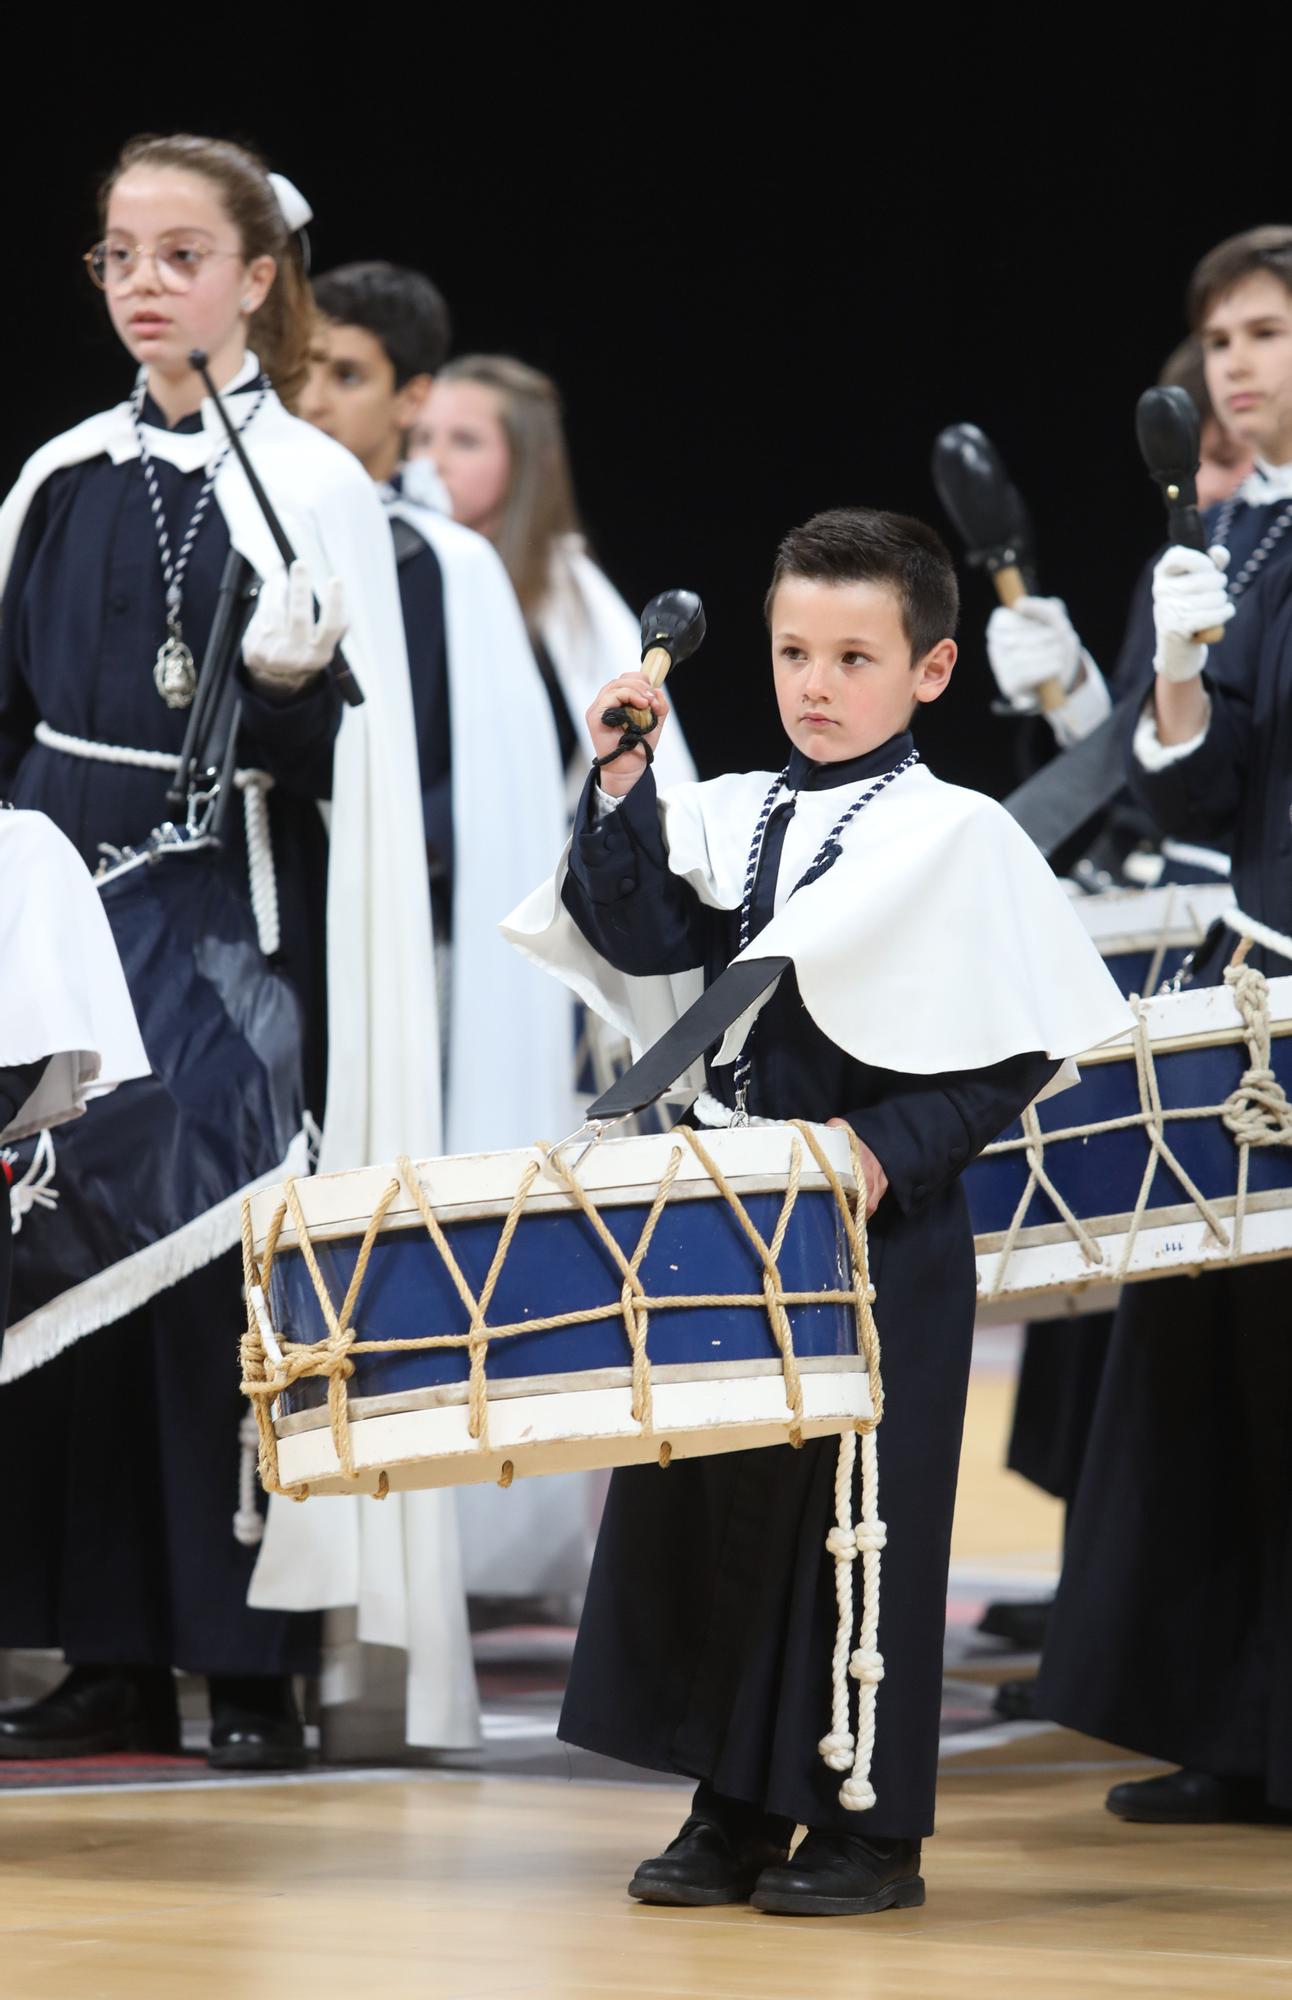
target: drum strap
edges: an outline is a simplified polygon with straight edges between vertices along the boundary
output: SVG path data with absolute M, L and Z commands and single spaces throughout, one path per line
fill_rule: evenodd
M 728 1028 L 764 995 L 793 963 L 790 956 L 782 955 L 736 961 L 726 968 L 650 1049 L 587 1108 L 588 1121 L 617 1119 L 645 1109 L 667 1091 L 706 1051 L 720 1043 Z

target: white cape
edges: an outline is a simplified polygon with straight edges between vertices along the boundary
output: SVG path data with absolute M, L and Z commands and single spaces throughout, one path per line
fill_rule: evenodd
M 1125 1002 L 1040 853 L 1002 807 L 976 792 L 944 784 L 919 765 L 876 796 L 842 835 L 842 855 L 823 877 L 792 896 L 792 888 L 855 793 L 845 788 L 800 793 L 782 853 L 775 915 L 740 958 L 791 957 L 804 1006 L 828 1038 L 860 1062 L 917 1075 L 978 1068 L 1038 1050 L 1063 1062 L 1125 1030 L 1131 1018 Z M 655 1040 L 702 990 L 702 973 L 637 979 L 617 972 L 586 942 L 561 904 L 564 858 L 556 874 L 508 917 L 503 930 L 511 942 L 570 986 L 641 1049 Z M 740 905 L 752 833 L 773 774 L 747 773 L 675 788 L 659 800 L 670 865 L 711 908 L 734 910 Z M 715 1061 L 734 1062 L 759 1009 L 754 1007 L 729 1029 Z
M 581 742 L 584 738 L 584 714 L 599 689 L 617 673 L 641 670 L 640 622 L 596 563 L 587 555 L 580 536 L 566 536 L 558 544 L 552 562 L 550 591 L 539 618 L 539 635 L 550 656 Z M 662 788 L 696 779 L 696 770 L 675 712 L 661 734 L 654 766 L 657 784 Z M 591 756 L 577 762 L 576 800 Z
M 388 522 L 369 478 L 346 448 L 289 414 L 272 393 L 245 432 L 244 443 L 297 554 L 308 565 L 318 594 L 331 574 L 342 578 L 349 624 L 343 645 L 366 700 L 344 711 L 334 756 L 327 908 L 329 1074 L 320 1163 L 324 1171 L 441 1151 L 441 1117 L 433 952 L 415 730 L 394 554 Z M 409 1650 L 409 1710 L 420 1713 L 423 1740 L 456 1747 L 476 1740 L 475 1692 L 452 1504 L 437 1499 L 408 1535 L 380 1529 L 380 1507 L 332 1509 L 329 1502 L 303 1556 L 294 1546 L 293 1529 L 304 1509 L 275 1499 L 249 1597 L 254 1605 L 295 1609 L 357 1606 L 359 1639 Z M 124 402 L 51 441 L 30 459 L 0 513 L 0 576 L 5 575 L 31 499 L 54 471 L 105 453 L 117 464 L 138 456 L 129 405 Z M 280 565 L 275 545 L 239 465 L 230 454 L 213 489 L 234 545 L 263 577 Z M 149 450 L 186 471 L 212 463 L 227 441 L 218 413 L 207 398 L 198 433 L 148 429 Z M 345 1699 L 357 1691 L 353 1656 L 325 1673 L 324 1698 Z M 406 1617 L 409 1574 L 417 1576 L 416 1618 Z M 230 391 L 259 372 L 250 354 Z
M 4 811 L 0 813 L 0 961 L 7 969 L 0 991 L 0 1066 L 9 1067 L 49 1059 L 34 1089 L 2 1136 L 12 1143 L 82 1115 L 88 1101 L 150 1072 L 127 986 L 103 903 L 77 850 L 46 815 L 33 811 Z
M 405 472 L 403 492 L 388 499 L 388 511 L 414 528 L 432 548 L 442 569 L 449 673 L 455 870 L 445 1151 L 452 1153 L 511 1147 L 560 1138 L 580 1121 L 573 1078 L 573 1014 L 569 995 L 506 947 L 497 921 L 532 881 L 534 855 L 557 851 L 566 829 L 565 783 L 550 705 L 510 579 L 492 543 L 412 496 L 421 488 Z M 582 1594 L 595 1532 L 596 1491 L 588 1474 L 569 1474 L 515 1485 L 505 1492 L 490 1486 L 468 1486 L 456 1494 L 466 1589 L 485 1596 Z

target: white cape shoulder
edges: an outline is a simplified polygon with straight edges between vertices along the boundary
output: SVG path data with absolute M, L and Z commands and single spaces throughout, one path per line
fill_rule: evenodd
M 1126 1030 L 1129 1010 L 1042 856 L 1001 807 L 978 793 L 943 784 L 919 766 L 876 796 L 847 830 L 836 864 L 810 886 L 788 894 L 852 795 L 831 791 L 800 793 L 785 841 L 776 913 L 741 956 L 791 958 L 804 1006 L 828 1038 L 860 1062 L 915 1075 L 974 1069 L 1037 1051 L 1062 1062 Z M 569 984 L 642 1047 L 657 1037 L 698 989 L 698 975 L 644 980 L 616 973 L 584 940 L 560 901 L 564 862 L 555 881 L 536 892 L 506 922 L 510 940 Z M 757 771 L 668 789 L 659 802 L 670 867 L 711 907 L 732 910 L 740 904 L 751 838 L 773 774 Z M 756 1016 L 755 1008 L 730 1028 L 715 1060 L 734 1062 Z

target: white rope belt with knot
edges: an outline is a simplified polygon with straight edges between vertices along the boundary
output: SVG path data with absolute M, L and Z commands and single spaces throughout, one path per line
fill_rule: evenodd
M 831 1674 L 833 1726 L 817 1747 L 827 1767 L 845 1777 L 838 1796 L 846 1810 L 869 1811 L 877 1802 L 870 1776 L 875 1741 L 877 1691 L 884 1674 L 884 1661 L 878 1647 L 882 1552 L 886 1545 L 887 1529 L 878 1512 L 879 1474 L 875 1422 L 861 1431 L 861 1519 L 853 1521 L 853 1496 L 858 1432 L 849 1430 L 841 1436 L 835 1478 L 835 1523 L 826 1538 L 825 1549 L 834 1560 L 838 1616 Z M 704 1125 L 723 1129 L 739 1122 L 736 1113 L 703 1090 L 691 1107 Z M 855 1649 L 852 1645 L 855 1617 L 853 1566 L 859 1556 L 862 1562 L 862 1615 Z M 856 1729 L 850 1727 L 850 1677 L 858 1683 Z M 768 1127 L 787 1122 L 748 1114 L 744 1123 Z M 859 1210 L 864 1215 L 867 1203 L 865 1183 L 858 1164 Z
M 267 958 L 277 952 L 282 938 L 267 796 L 275 781 L 268 773 L 253 769 L 238 769 L 234 781 L 243 798 L 251 900 L 260 948 Z M 180 769 L 180 757 L 168 752 L 142 750 L 86 739 L 57 730 L 43 720 L 36 723 L 35 738 L 43 746 L 84 760 L 173 774 Z

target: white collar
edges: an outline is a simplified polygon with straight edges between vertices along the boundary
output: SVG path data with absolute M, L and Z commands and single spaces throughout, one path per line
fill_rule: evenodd
M 208 466 L 227 441 L 227 434 L 213 400 L 209 396 L 204 398 L 200 408 L 202 427 L 199 431 L 176 431 L 146 423 L 142 425 L 150 454 L 172 465 L 183 474 Z M 121 463 L 139 454 L 128 404 L 122 404 L 111 414 L 120 421 L 106 442 L 106 450 L 114 463 Z M 228 396 L 256 380 L 261 371 L 260 359 L 248 349 L 239 369 L 220 394 Z
M 388 506 L 401 497 L 414 504 L 429 508 L 439 514 L 451 517 L 452 509 L 448 492 L 430 460 L 422 458 L 403 461 L 399 469 L 400 489 L 398 493 L 387 483 L 380 483 L 378 490 L 384 504 Z
M 1242 482 L 1235 497 L 1249 506 L 1268 506 L 1292 499 L 1292 464 L 1274 465 L 1256 455 L 1252 472 Z

